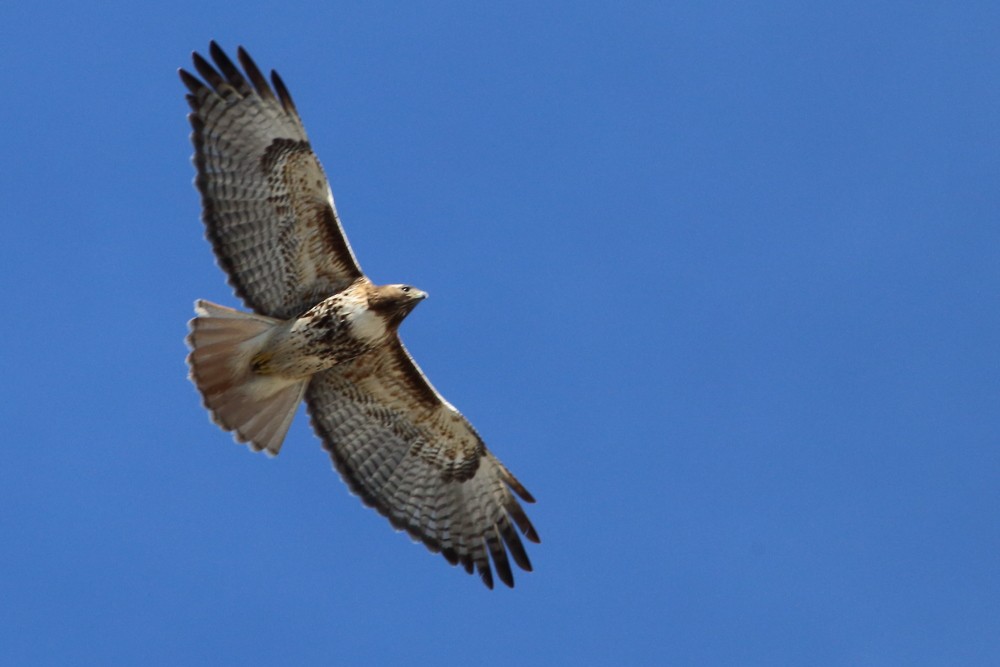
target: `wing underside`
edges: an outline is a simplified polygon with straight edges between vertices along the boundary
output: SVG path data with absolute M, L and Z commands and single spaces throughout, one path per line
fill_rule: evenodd
M 538 535 L 514 494 L 531 503 L 534 499 L 486 447 L 464 417 L 438 395 L 429 384 L 398 340 L 383 350 L 369 353 L 349 364 L 326 371 L 312 378 L 306 397 L 314 426 L 347 485 L 367 504 L 386 516 L 393 525 L 468 572 L 476 571 L 490 588 L 493 584 L 490 560 L 501 582 L 513 587 L 512 561 L 526 572 L 532 569 L 518 530 L 530 541 L 539 542 Z
M 535 502 L 528 492 L 487 448 L 467 420 L 435 391 L 394 334 L 385 346 L 311 377 L 305 395 L 314 428 L 350 489 L 398 528 L 470 573 L 476 572 L 491 589 L 494 569 L 501 582 L 513 587 L 512 563 L 526 572 L 533 569 L 520 536 L 537 543 L 539 538 L 518 500 Z M 295 317 L 363 276 L 341 226 L 324 172 L 311 148 L 296 108 L 279 76 L 273 71 L 269 82 L 242 48 L 238 52 L 239 67 L 212 41 L 209 60 L 193 54 L 196 76 L 182 69 L 180 75 L 188 90 L 198 189 L 201 193 L 207 237 L 238 296 L 258 314 L 283 319 Z
M 196 184 L 202 196 L 204 224 L 217 258 L 238 295 L 257 313 L 280 318 L 294 317 L 346 286 L 362 275 L 339 221 L 325 174 L 310 146 L 297 111 L 281 79 L 272 71 L 271 85 L 242 48 L 237 52 L 242 72 L 213 41 L 210 52 L 214 65 L 195 52 L 192 59 L 201 79 L 182 69 L 179 76 L 187 87 L 197 172 Z

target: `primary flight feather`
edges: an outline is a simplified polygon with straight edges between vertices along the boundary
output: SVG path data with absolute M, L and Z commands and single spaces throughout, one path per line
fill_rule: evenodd
M 511 560 L 524 571 L 532 568 L 518 531 L 532 543 L 540 539 L 515 495 L 530 503 L 534 498 L 487 448 L 469 422 L 433 388 L 400 341 L 397 327 L 427 294 L 409 285 L 375 285 L 363 274 L 342 229 L 324 172 L 311 148 L 294 103 L 279 76 L 273 71 L 269 82 L 242 47 L 237 52 L 240 68 L 212 41 L 209 51 L 212 63 L 195 52 L 193 60 L 198 77 L 182 69 L 179 74 L 188 91 L 197 178 L 207 235 L 236 292 L 253 314 L 198 300 L 188 336 L 190 374 L 215 422 L 255 450 L 277 455 L 301 400 L 305 398 L 314 428 L 349 488 L 399 528 L 493 587 L 493 569 L 504 584 L 513 586 Z

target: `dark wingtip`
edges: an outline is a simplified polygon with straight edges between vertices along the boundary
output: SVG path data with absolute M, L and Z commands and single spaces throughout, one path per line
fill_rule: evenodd
M 201 77 L 213 88 L 217 90 L 221 87 L 224 82 L 223 78 L 215 68 L 198 52 L 192 53 L 192 59 L 196 69 Z
M 509 588 L 514 588 L 514 581 L 512 572 L 508 564 L 504 567 L 497 566 L 496 570 L 499 579 Z
M 530 503 L 535 503 L 536 501 L 534 497 L 513 475 L 508 472 L 506 482 L 511 489 L 525 502 Z
M 250 56 L 243 46 L 239 46 L 237 50 L 237 57 L 239 61 L 258 94 L 264 99 L 275 100 L 275 96 L 268 83 L 253 59 Z
M 275 70 L 271 70 L 271 80 L 274 88 L 286 112 L 299 116 L 293 100 L 279 74 Z
M 204 84 L 198 79 L 186 70 L 182 68 L 178 68 L 178 74 L 182 82 L 192 94 L 196 94 L 204 88 Z
M 524 536 L 530 541 L 536 543 L 540 542 L 539 537 L 534 527 L 521 506 L 512 496 L 504 507 L 510 517 Z
M 501 540 L 496 534 L 487 539 L 488 546 L 498 578 L 509 588 L 513 588 L 514 584 L 513 574 L 510 565 L 505 549 Z
M 494 583 L 491 569 L 487 563 L 485 566 L 480 563 L 477 567 L 480 578 L 486 587 L 493 591 Z
M 222 49 L 215 40 L 211 40 L 209 47 L 209 52 L 212 57 L 217 63 L 219 59 L 227 60 L 227 57 Z
M 243 74 L 235 64 L 224 51 L 213 42 L 210 51 L 212 58 L 219 70 L 231 86 L 240 92 L 241 96 L 251 94 L 252 90 Z
M 530 560 L 517 532 L 511 523 L 509 518 L 505 517 L 502 521 L 498 523 L 498 529 L 508 551 L 515 562 L 520 568 L 526 571 L 532 571 L 532 566 Z

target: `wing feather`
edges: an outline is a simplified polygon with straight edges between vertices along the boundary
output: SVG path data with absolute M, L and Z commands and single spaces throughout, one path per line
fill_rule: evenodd
M 241 45 L 237 52 L 238 59 L 245 72 L 252 82 L 257 93 L 264 100 L 272 103 L 277 101 L 273 91 L 265 78 L 256 64 Z
M 405 531 L 454 565 L 461 564 L 468 573 L 478 572 L 485 585 L 493 587 L 493 569 L 502 583 L 513 587 L 511 561 L 526 572 L 533 569 L 516 528 L 531 542 L 539 542 L 538 535 L 514 494 L 533 502 L 526 490 L 486 447 L 469 422 L 434 390 L 396 336 L 386 346 L 314 376 L 305 395 L 313 425 L 346 483 L 364 502 L 388 518 L 393 527 Z
M 187 89 L 197 172 L 196 185 L 201 193 L 206 230 L 221 267 L 225 270 L 238 296 L 257 313 L 285 319 L 299 314 L 355 281 L 362 273 L 342 229 L 325 174 L 308 141 L 306 133 L 288 92 L 276 73 L 272 73 L 273 90 L 250 56 L 240 47 L 238 57 L 243 72 L 214 41 L 208 50 L 214 65 L 197 53 L 192 55 L 194 66 L 201 79 L 182 69 L 179 74 Z
M 305 395 L 314 427 L 350 489 L 397 527 L 470 574 L 476 571 L 487 586 L 493 588 L 495 574 L 506 586 L 514 586 L 512 563 L 526 572 L 533 569 L 521 538 L 539 543 L 538 535 L 517 498 L 530 503 L 535 499 L 487 448 L 467 420 L 432 387 L 396 336 L 383 347 L 312 377 Z M 294 317 L 363 276 L 342 229 L 326 177 L 310 145 L 293 100 L 280 76 L 271 70 L 269 80 L 241 46 L 235 62 L 213 41 L 207 59 L 196 52 L 192 57 L 196 76 L 182 69 L 178 73 L 188 92 L 198 189 L 201 193 L 206 234 L 237 295 L 258 314 L 285 319 Z

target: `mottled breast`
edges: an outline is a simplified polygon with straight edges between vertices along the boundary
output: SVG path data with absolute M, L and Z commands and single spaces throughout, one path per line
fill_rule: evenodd
M 369 309 L 366 297 L 350 291 L 346 291 L 325 300 L 303 315 L 299 320 L 312 343 L 327 350 L 339 360 L 352 358 L 370 349 L 384 340 L 388 332 L 386 324 L 383 318 Z
M 253 370 L 260 374 L 279 375 L 297 378 L 306 377 L 363 354 L 382 342 L 388 332 L 384 319 L 367 308 L 367 299 L 355 292 L 345 291 L 321 302 L 298 318 L 288 323 L 286 328 L 276 331 L 268 343 L 252 360 Z

